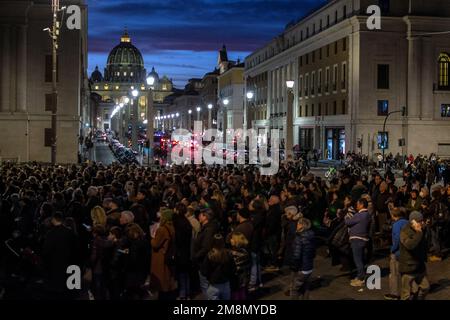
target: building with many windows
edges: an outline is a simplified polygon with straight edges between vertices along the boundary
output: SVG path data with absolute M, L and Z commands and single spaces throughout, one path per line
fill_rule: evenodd
M 218 107 L 217 126 L 219 130 L 236 129 L 243 129 L 244 113 L 244 63 L 231 61 L 228 58 L 227 50 L 225 44 L 219 52 L 218 64 L 220 73 L 218 77 Z
M 245 59 L 245 91 L 254 93 L 251 99 L 246 99 L 245 125 L 256 129 L 260 132 L 267 129 L 280 129 L 280 136 L 286 138 L 286 113 L 288 104 L 286 80 L 294 80 L 293 127 L 295 145 L 307 150 L 320 149 L 324 158 L 335 159 L 342 153 L 350 151 L 361 152 L 372 157 L 381 153 L 384 146 L 386 153 L 417 154 L 437 153 L 443 156 L 450 156 L 450 94 L 449 75 L 450 51 L 450 2 L 439 0 L 420 1 L 358 0 L 331 0 L 323 6 L 296 22 L 289 24 L 283 33 Z M 381 11 L 381 30 L 369 30 L 367 8 L 372 5 L 378 5 Z M 382 125 L 389 114 L 385 132 Z M 401 109 L 406 106 L 407 113 L 403 115 Z
M 51 111 L 48 111 L 46 95 L 52 93 L 52 41 L 48 32 L 43 30 L 52 26 L 52 2 L 41 0 L 28 1 L 22 0 L 10 1 L 0 0 L 0 131 L 2 139 L 0 141 L 0 161 L 8 160 L 21 162 L 38 161 L 47 163 L 51 161 L 51 124 Z M 64 5 L 78 5 L 81 11 L 81 30 L 69 30 L 66 26 L 66 21 L 62 21 L 59 38 L 57 80 L 58 99 L 57 122 L 57 153 L 56 162 L 61 163 L 74 163 L 78 162 L 79 140 L 89 119 L 87 86 L 87 8 L 83 0 L 65 1 Z

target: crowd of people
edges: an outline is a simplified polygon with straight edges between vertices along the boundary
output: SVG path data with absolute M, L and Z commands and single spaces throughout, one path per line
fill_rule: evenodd
M 353 171 L 342 170 L 336 178 L 326 181 L 293 163 L 284 163 L 275 176 L 262 176 L 256 167 L 236 167 L 174 166 L 159 170 L 131 165 L 114 164 L 106 166 L 99 163 L 65 166 L 3 164 L 0 168 L 0 235 L 1 239 L 0 284 L 6 298 L 13 290 L 30 288 L 42 292 L 44 299 L 80 299 L 83 292 L 88 292 L 90 298 L 96 300 L 145 299 L 152 295 L 162 300 L 203 298 L 213 300 L 245 300 L 264 287 L 263 272 L 275 273 L 286 270 L 291 273 L 291 283 L 285 294 L 293 299 L 307 298 L 318 247 L 325 247 L 332 265 L 342 265 L 342 269 L 352 273 L 351 286 L 364 286 L 366 265 L 372 261 L 374 250 L 390 249 L 390 292 L 387 299 L 408 299 L 424 297 L 429 287 L 426 275 L 426 262 L 444 259 L 450 240 L 449 207 L 450 203 L 449 168 L 436 159 L 417 157 L 408 163 L 401 178 L 389 170 L 382 174 L 376 171 L 367 176 L 355 175 Z M 79 266 L 83 284 L 88 290 L 68 290 L 68 266 Z

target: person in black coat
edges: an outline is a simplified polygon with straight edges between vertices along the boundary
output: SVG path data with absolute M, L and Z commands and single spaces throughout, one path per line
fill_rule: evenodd
M 269 209 L 267 214 L 266 223 L 265 230 L 266 228 L 266 236 L 265 245 L 267 250 L 268 256 L 268 267 L 271 268 L 276 269 L 276 267 L 278 256 L 278 252 L 280 244 L 282 228 L 281 223 L 281 217 L 283 213 L 281 208 L 279 195 L 272 195 L 269 199 L 268 203 L 269 205 Z
M 200 268 L 204 261 L 208 253 L 211 249 L 213 244 L 214 235 L 219 232 L 219 227 L 216 221 L 212 219 L 214 215 L 210 209 L 203 209 L 199 215 L 199 221 L 202 225 L 201 230 L 194 241 L 192 256 L 193 263 L 199 270 L 200 286 L 203 294 L 206 298 L 207 294 L 207 291 L 209 284 L 208 280 L 205 275 L 201 272 Z
M 298 299 L 300 295 L 307 300 L 307 293 L 309 288 L 310 278 L 313 271 L 314 260 L 316 251 L 315 237 L 314 233 L 311 229 L 311 222 L 305 218 L 300 218 L 297 224 L 297 228 L 295 238 L 292 245 L 290 261 L 290 265 L 292 272 L 292 278 L 290 294 L 293 299 Z
M 125 232 L 126 236 L 124 240 L 123 248 L 126 255 L 124 274 L 124 289 L 123 298 L 126 300 L 142 299 L 145 293 L 142 288 L 149 273 L 150 269 L 150 258 L 151 254 L 150 243 L 146 239 L 143 231 L 138 224 L 131 223 L 126 226 Z
M 191 252 L 192 226 L 186 217 L 187 209 L 184 204 L 179 203 L 175 209 L 175 214 L 173 218 L 173 223 L 175 230 L 176 259 L 176 270 L 178 278 L 179 292 L 179 299 L 185 300 L 190 297 L 190 278 L 189 274 L 191 270 Z
M 63 218 L 62 213 L 58 212 L 52 216 L 52 227 L 45 239 L 42 253 L 46 274 L 46 280 L 45 287 L 50 299 L 66 299 L 70 297 L 70 292 L 66 283 L 69 276 L 67 272 L 68 267 L 73 265 L 78 266 L 81 270 L 79 255 L 79 247 L 77 239 L 74 233 L 63 225 Z

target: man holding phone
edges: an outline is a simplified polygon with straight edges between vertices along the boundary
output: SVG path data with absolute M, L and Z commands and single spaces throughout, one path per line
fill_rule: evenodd
M 409 222 L 402 229 L 400 235 L 400 246 L 399 269 L 401 276 L 401 282 L 402 286 L 401 295 L 402 300 L 424 299 L 429 290 L 430 286 L 426 273 L 427 249 L 427 244 L 423 232 L 424 222 L 423 215 L 417 211 L 412 211 L 409 217 Z

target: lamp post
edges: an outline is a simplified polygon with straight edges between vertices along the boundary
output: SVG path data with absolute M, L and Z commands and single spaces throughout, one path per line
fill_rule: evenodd
M 212 110 L 213 106 L 212 104 L 208 104 L 208 129 L 211 129 L 212 127 Z
M 148 148 L 147 159 L 147 166 L 150 166 L 151 163 L 154 161 L 149 159 L 153 159 L 153 151 L 154 145 L 153 147 L 154 135 L 154 118 L 153 95 L 153 90 L 150 88 L 147 93 L 147 144 Z M 154 77 L 150 77 L 148 78 L 147 79 L 147 84 L 152 85 L 153 85 L 154 81 Z M 153 78 L 153 83 L 152 81 Z
M 294 88 L 295 82 L 292 80 L 287 80 L 286 83 L 288 99 L 287 109 L 286 116 L 286 131 L 285 154 L 285 160 L 293 159 L 293 116 L 294 92 Z
M 131 93 L 133 98 L 132 101 L 132 107 L 133 105 L 132 112 L 132 149 L 136 151 L 138 150 L 138 102 L 139 91 L 135 89 Z
M 223 101 L 223 105 L 225 106 L 223 110 L 223 121 L 224 133 L 227 129 L 228 122 L 227 111 L 227 106 L 229 105 L 230 101 L 228 98 L 225 98 Z
M 246 95 L 247 100 L 246 115 L 246 123 L 247 129 L 253 127 L 252 125 L 251 112 L 250 107 L 251 107 L 250 103 L 251 104 L 255 96 L 254 92 L 252 91 L 248 91 Z
M 56 164 L 57 152 L 57 100 L 58 96 L 57 85 L 57 60 L 58 40 L 60 33 L 60 27 L 61 23 L 58 19 L 58 13 L 66 8 L 64 7 L 60 9 L 60 0 L 52 0 L 52 27 L 43 30 L 48 32 L 52 40 L 52 97 L 51 120 L 51 162 L 53 165 Z
M 196 108 L 197 112 L 197 121 L 200 121 L 200 115 L 201 107 L 198 107 Z
M 192 126 L 191 127 L 192 118 L 191 120 L 192 111 L 190 108 L 188 111 L 188 130 L 191 130 Z

